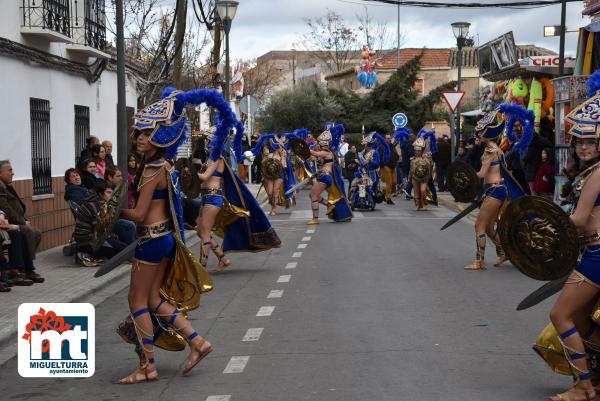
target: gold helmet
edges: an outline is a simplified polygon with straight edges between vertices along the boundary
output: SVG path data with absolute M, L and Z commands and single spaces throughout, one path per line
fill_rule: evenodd
M 330 131 L 331 130 L 326 130 L 319 135 L 317 139 L 318 144 L 323 147 L 328 147 L 332 139 L 332 135 Z
M 413 147 L 415 151 L 422 151 L 425 149 L 426 145 L 425 139 L 422 137 L 420 137 L 416 139 L 413 144 Z

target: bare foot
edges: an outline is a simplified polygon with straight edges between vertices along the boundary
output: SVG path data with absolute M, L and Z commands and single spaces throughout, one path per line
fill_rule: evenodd
M 499 267 L 509 259 L 504 255 L 501 256 L 499 256 L 497 260 L 494 264 L 495 267 Z
M 219 262 L 217 266 L 213 271 L 213 272 L 217 273 L 222 271 L 227 267 L 231 265 L 231 262 L 229 258 L 225 255 L 223 255 L 223 256 L 219 258 Z
M 588 389 L 581 388 L 576 386 L 565 392 L 548 398 L 553 401 L 591 401 L 596 400 L 596 393 L 593 387 Z
M 465 270 L 485 270 L 486 268 L 485 264 L 483 261 L 479 261 L 477 260 L 464 267 Z
M 154 381 L 158 381 L 159 377 L 156 367 L 154 365 L 150 365 L 145 368 L 139 368 L 129 375 L 119 380 L 117 384 L 135 384 Z
M 190 344 L 191 351 L 184 363 L 184 367 L 182 369 L 182 375 L 186 374 L 192 369 L 205 357 L 213 350 L 212 344 L 201 337 L 196 337 Z

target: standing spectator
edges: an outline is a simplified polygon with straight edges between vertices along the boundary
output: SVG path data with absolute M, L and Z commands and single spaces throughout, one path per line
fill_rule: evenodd
M 460 161 L 468 164 L 468 159 L 465 148 L 464 146 L 459 146 L 457 152 L 456 158 L 455 159 L 456 161 Z
M 84 165 L 83 165 L 87 160 L 92 158 L 92 153 L 91 149 L 94 145 L 99 144 L 99 140 L 98 137 L 94 136 L 90 136 L 86 138 L 86 146 L 85 148 L 81 150 L 79 158 L 79 166 L 78 166 L 80 171 L 84 169 Z
M 89 190 L 94 190 L 96 184 L 104 180 L 98 178 L 96 163 L 93 159 L 89 159 L 83 163 L 83 168 L 80 172 L 81 179 L 82 185 Z
M 541 151 L 541 162 L 538 168 L 533 185 L 533 194 L 544 197 L 551 200 L 553 196 L 554 188 L 554 172 L 553 161 L 550 149 L 546 148 Z
M 356 146 L 352 145 L 349 151 L 345 154 L 344 158 L 345 164 L 345 176 L 349 183 L 349 188 L 351 188 L 355 173 L 358 169 L 359 163 Z
M 42 232 L 33 227 L 25 217 L 26 209 L 25 205 L 20 198 L 11 184 L 13 179 L 14 173 L 10 161 L 4 160 L 0 162 L 0 210 L 4 211 L 9 224 L 18 225 L 20 230 L 24 231 L 29 243 L 31 255 L 31 259 L 35 259 L 35 255 L 41 241 Z
M 86 187 L 82 186 L 82 182 L 81 177 L 78 171 L 74 168 L 68 168 L 65 172 L 64 180 L 66 184 L 65 189 L 65 193 L 64 198 L 67 202 L 71 201 L 80 206 L 84 201 L 89 191 Z
M 380 173 L 382 180 L 386 183 L 385 194 L 385 199 L 387 204 L 393 205 L 392 196 L 394 192 L 397 178 L 396 175 L 396 166 L 399 160 L 399 156 L 396 152 L 396 148 L 393 144 L 392 136 L 386 133 L 385 139 L 389 146 L 391 155 L 389 161 L 381 167 Z M 381 157 L 382 162 L 384 157 Z
M 104 177 L 107 165 L 106 160 L 106 151 L 103 145 L 97 144 L 92 147 L 92 158 L 96 163 L 97 175 L 100 179 Z
M 528 185 L 532 192 L 534 192 L 534 184 L 540 163 L 541 163 L 541 154 L 544 149 L 552 147 L 554 145 L 541 135 L 534 135 L 532 140 L 523 159 L 523 169 Z
M 133 153 L 128 154 L 128 172 L 127 176 L 128 188 L 128 208 L 132 210 L 135 206 L 135 189 L 134 182 L 138 167 L 137 156 Z
M 405 193 L 405 199 L 408 200 L 412 199 L 411 195 L 412 187 L 412 180 L 410 176 L 410 170 L 411 160 L 415 154 L 413 144 L 416 138 L 416 134 L 411 133 L 408 140 L 401 146 L 402 168 L 402 172 L 405 177 L 407 177 L 407 185 L 404 191 Z
M 345 137 L 343 134 L 340 139 L 341 142 L 340 143 L 339 152 L 341 157 L 344 158 L 346 154 L 349 150 L 349 144 L 345 141 Z
M 106 140 L 102 142 L 102 145 L 105 149 L 106 154 L 105 157 L 107 167 L 116 165 L 114 163 L 114 161 L 112 155 L 113 145 L 111 141 L 110 140 Z
M 481 161 L 485 148 L 481 143 L 480 137 L 475 136 L 469 142 L 470 144 L 470 148 L 467 153 L 467 157 L 469 165 L 476 171 L 480 170 L 482 165 L 482 161 Z
M 438 187 L 438 191 L 443 192 L 447 190 L 445 179 L 445 173 L 448 166 L 451 162 L 451 145 L 449 140 L 448 135 L 443 135 L 442 140 L 437 142 L 438 152 L 433 154 L 433 159 L 435 163 L 436 169 L 436 175 Z

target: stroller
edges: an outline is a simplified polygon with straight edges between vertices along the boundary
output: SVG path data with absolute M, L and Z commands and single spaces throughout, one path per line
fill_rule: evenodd
M 381 191 L 377 191 L 371 178 L 367 175 L 359 171 L 355 173 L 355 178 L 349 191 L 349 197 L 351 208 L 351 210 L 359 209 L 362 210 L 374 210 L 377 202 L 377 198 L 381 195 Z

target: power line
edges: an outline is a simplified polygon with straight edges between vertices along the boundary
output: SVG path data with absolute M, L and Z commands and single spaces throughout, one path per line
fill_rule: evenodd
M 410 0 L 361 0 L 364 2 L 375 2 L 393 5 L 398 5 L 410 7 L 431 8 L 508 8 L 517 9 L 538 8 L 561 4 L 562 0 L 516 1 L 492 3 L 481 3 L 477 2 L 465 3 L 457 3 Z M 564 0 L 567 2 L 578 2 L 581 0 Z

